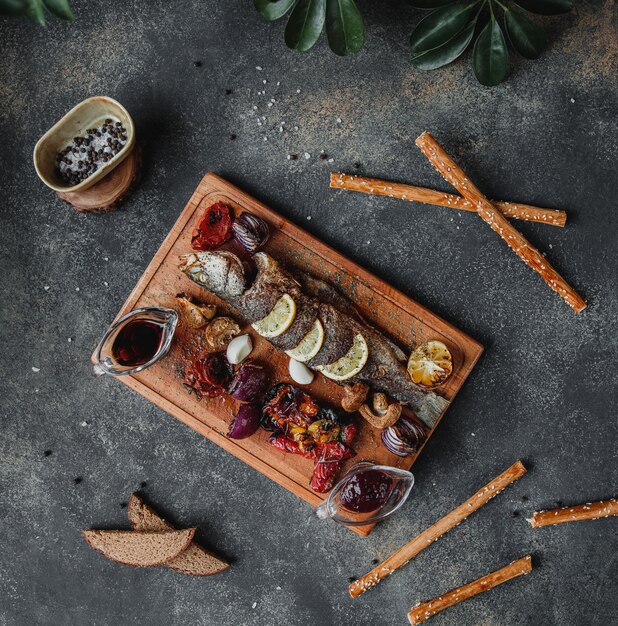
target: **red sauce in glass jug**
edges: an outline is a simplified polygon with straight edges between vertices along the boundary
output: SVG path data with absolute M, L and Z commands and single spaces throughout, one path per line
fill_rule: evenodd
M 347 510 L 359 513 L 367 513 L 380 508 L 386 503 L 392 491 L 394 484 L 393 478 L 381 470 L 374 469 L 370 469 L 351 476 L 341 488 L 340 497 L 342 505 Z
M 113 343 L 112 352 L 115 359 L 121 366 L 138 366 L 148 362 L 153 358 L 160 348 L 164 329 L 162 324 L 150 320 L 138 319 L 129 322 L 120 330 Z

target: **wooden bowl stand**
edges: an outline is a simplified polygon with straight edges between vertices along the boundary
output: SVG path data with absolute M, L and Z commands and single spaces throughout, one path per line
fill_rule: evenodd
M 57 196 L 65 202 L 71 205 L 79 212 L 103 212 L 113 210 L 125 199 L 139 179 L 141 172 L 141 148 L 136 145 L 128 156 L 104 178 L 86 190 L 73 192 L 57 192 Z

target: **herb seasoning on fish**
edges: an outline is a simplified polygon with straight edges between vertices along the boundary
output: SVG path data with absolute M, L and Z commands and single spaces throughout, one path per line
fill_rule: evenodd
M 59 177 L 66 183 L 73 186 L 78 184 L 93 174 L 103 165 L 109 161 L 124 148 L 127 142 L 127 131 L 121 122 L 107 118 L 99 127 L 88 129 L 85 136 L 76 136 L 56 155 L 56 166 Z
M 316 353 L 305 362 L 307 366 L 340 383 L 351 384 L 362 382 L 410 406 L 418 417 L 431 429 L 449 404 L 446 399 L 412 381 L 405 366 L 406 355 L 379 331 L 352 314 L 355 306 L 329 284 L 298 271 L 293 275 L 283 269 L 275 259 L 261 251 L 251 257 L 258 269 L 254 280 L 247 275 L 245 266 L 239 257 L 228 251 L 200 251 L 182 255 L 180 270 L 192 280 L 221 298 L 234 308 L 239 318 L 249 323 L 272 344 L 283 351 L 295 350 L 314 329 L 318 319 L 324 335 Z

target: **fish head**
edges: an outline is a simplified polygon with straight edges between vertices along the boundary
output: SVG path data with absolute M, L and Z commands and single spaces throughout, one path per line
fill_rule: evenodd
M 242 262 L 235 254 L 224 251 L 215 251 L 211 252 L 201 251 L 181 255 L 179 269 L 194 282 L 224 299 L 242 295 L 247 287 L 247 280 Z

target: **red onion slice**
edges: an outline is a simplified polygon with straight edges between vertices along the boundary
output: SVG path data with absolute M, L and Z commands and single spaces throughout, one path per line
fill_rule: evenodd
M 243 211 L 234 221 L 232 225 L 232 230 L 234 238 L 238 244 L 248 252 L 252 254 L 254 253 L 265 244 L 269 237 L 269 227 L 265 220 L 255 215 Z
M 241 402 L 249 403 L 257 401 L 263 394 L 269 381 L 267 373 L 262 366 L 252 362 L 247 362 L 238 369 L 234 377 L 228 391 L 232 398 Z
M 391 453 L 403 457 L 409 454 L 416 453 L 427 439 L 428 432 L 426 426 L 415 418 L 403 414 L 394 425 L 386 429 L 381 432 L 381 438 L 384 445 Z
M 261 414 L 260 408 L 254 404 L 244 404 L 240 406 L 237 414 L 232 423 L 228 432 L 228 437 L 234 439 L 244 439 L 254 434 L 257 430 L 260 424 Z

